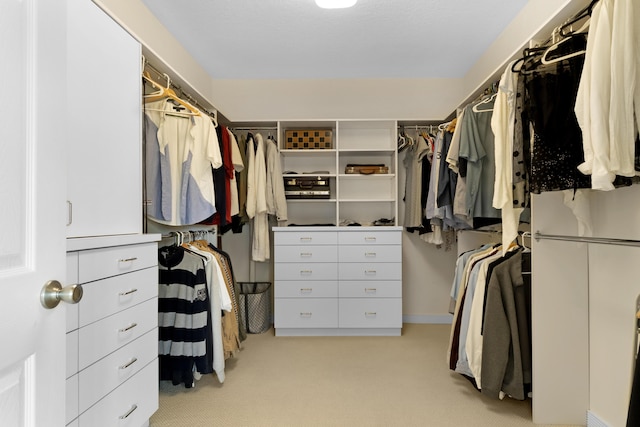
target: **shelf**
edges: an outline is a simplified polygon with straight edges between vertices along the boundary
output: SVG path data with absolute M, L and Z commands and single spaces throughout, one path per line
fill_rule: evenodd
M 335 199 L 286 199 L 288 204 L 289 203 L 328 203 L 326 202 L 334 203 L 338 201 Z
M 308 155 L 316 156 L 325 155 L 328 157 L 334 157 L 337 151 L 336 149 L 280 149 L 280 154 L 287 156 L 310 156 Z
M 337 176 L 341 179 L 371 179 L 375 178 L 380 179 L 386 179 L 395 178 L 396 174 L 392 173 L 387 173 L 389 174 L 340 174 Z
M 341 199 L 340 198 L 339 203 L 363 203 L 361 202 L 368 203 L 376 203 L 383 202 L 390 203 L 395 202 L 395 199 Z
M 339 224 L 339 218 L 347 218 L 360 223 L 370 223 L 381 218 L 398 218 L 398 187 L 397 121 L 393 120 L 307 120 L 303 121 L 282 121 L 278 123 L 279 135 L 282 143 L 286 131 L 296 129 L 331 129 L 333 133 L 333 149 L 280 149 L 282 170 L 291 172 L 283 175 L 286 178 L 300 178 L 318 176 L 326 177 L 329 182 L 331 199 L 288 199 L 288 224 L 321 224 L 332 223 Z M 347 164 L 385 164 L 390 172 L 386 174 L 344 174 Z M 329 173 L 317 173 L 317 171 L 326 171 Z

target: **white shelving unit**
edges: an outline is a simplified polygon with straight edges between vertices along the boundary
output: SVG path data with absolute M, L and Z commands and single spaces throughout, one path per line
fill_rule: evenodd
M 358 335 L 400 335 L 402 326 L 402 228 L 398 226 L 397 181 L 397 122 L 393 120 L 320 120 L 316 121 L 282 121 L 278 123 L 282 169 L 285 177 L 300 177 L 321 176 L 329 179 L 330 199 L 288 199 L 288 225 L 294 224 L 301 227 L 274 227 L 275 328 L 277 336 Z M 286 130 L 332 130 L 332 149 L 284 149 Z M 344 173 L 348 164 L 380 164 L 388 167 L 388 173 L 365 175 Z M 385 226 L 368 226 L 381 219 L 392 220 Z M 347 220 L 363 226 L 339 226 Z
M 389 225 L 397 225 L 397 141 L 397 120 L 319 120 L 315 121 L 282 121 L 278 123 L 278 129 L 281 152 L 282 168 L 285 177 L 307 177 L 315 175 L 329 178 L 331 195 L 329 199 L 288 199 L 289 224 L 301 225 L 326 224 L 338 225 L 347 220 L 367 225 L 379 219 L 393 220 Z M 333 149 L 285 149 L 285 131 L 296 129 L 330 129 L 333 133 Z M 383 164 L 389 168 L 389 174 L 355 175 L 344 173 L 347 164 Z

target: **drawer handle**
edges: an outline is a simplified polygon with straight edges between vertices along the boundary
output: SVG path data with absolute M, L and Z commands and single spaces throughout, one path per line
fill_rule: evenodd
M 123 262 L 121 263 L 128 262 L 132 262 L 138 259 L 137 257 L 130 257 L 132 258 L 119 259 L 118 263 L 119 262 Z
M 125 364 L 120 366 L 119 369 L 123 370 L 128 368 L 136 362 L 137 362 L 138 359 L 134 357 L 130 361 Z
M 300 317 L 304 317 L 308 318 L 312 317 L 312 313 L 310 312 L 301 312 L 300 315 Z
M 304 252 L 305 253 L 300 253 L 300 257 L 312 257 L 312 253 Z
M 377 288 L 366 288 L 364 289 L 365 293 L 373 293 L 377 292 Z
M 365 257 L 376 257 L 377 255 L 377 253 L 373 252 L 365 252 Z
M 375 242 L 377 240 L 376 237 L 365 237 L 364 240 L 367 241 L 371 241 Z
M 377 313 L 375 312 L 365 312 L 365 317 L 373 317 L 377 315 Z
M 128 291 L 119 293 L 120 296 L 126 296 L 134 293 L 138 291 L 138 289 L 135 289 L 135 288 Z
M 378 273 L 377 272 L 376 270 L 365 270 L 364 274 L 365 273 L 366 274 L 370 274 L 374 275 Z
M 313 289 L 311 288 L 300 288 L 300 292 L 305 293 L 311 293 Z
M 312 237 L 302 237 L 301 236 L 300 241 L 312 241 Z
M 129 410 L 124 414 L 118 418 L 122 420 L 127 418 L 138 408 L 136 404 L 134 404 L 131 408 L 130 410 Z
M 301 269 L 300 274 L 311 274 L 314 272 L 311 270 L 302 270 Z
M 121 332 L 126 332 L 132 329 L 137 326 L 137 323 L 133 323 L 128 326 L 124 328 L 118 330 Z

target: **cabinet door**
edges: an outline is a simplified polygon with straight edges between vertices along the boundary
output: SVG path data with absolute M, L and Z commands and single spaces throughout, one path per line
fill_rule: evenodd
M 67 237 L 77 237 L 137 233 L 142 232 L 141 121 L 141 52 L 140 44 L 90 0 L 68 1 L 68 30 L 67 34 L 68 70 L 67 104 L 61 107 L 67 109 L 68 124 L 67 153 L 67 196 L 70 214 Z

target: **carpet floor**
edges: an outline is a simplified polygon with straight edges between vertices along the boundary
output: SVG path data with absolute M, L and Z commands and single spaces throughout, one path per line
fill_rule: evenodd
M 161 381 L 159 410 L 150 419 L 150 427 L 208 427 L 212 426 L 279 427 L 361 426 L 506 427 L 532 426 L 531 401 L 495 400 L 482 395 L 465 379 L 447 368 L 446 355 L 450 325 L 405 324 L 400 337 L 275 337 L 273 329 L 263 334 L 249 335 L 236 357 L 227 361 L 225 382 L 221 384 L 215 375 L 206 375 L 191 389 Z

